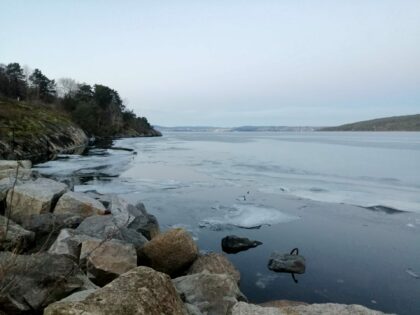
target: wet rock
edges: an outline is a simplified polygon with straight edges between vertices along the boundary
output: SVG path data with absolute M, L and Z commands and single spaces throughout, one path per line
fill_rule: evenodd
M 184 297 L 186 302 L 195 306 L 204 314 L 213 315 L 218 315 L 229 314 L 231 308 L 239 301 L 246 301 L 246 299 L 239 289 L 236 280 L 228 274 L 213 274 L 205 271 L 201 273 L 180 277 L 173 280 L 174 284 L 179 293 Z
M 82 241 L 79 263 L 82 268 L 86 270 L 90 279 L 96 284 L 102 286 L 107 284 L 113 280 L 118 276 L 136 267 L 137 267 L 137 256 L 135 247 L 131 244 L 125 244 L 114 240 L 110 241 L 105 241 L 96 239 Z
M 302 274 L 305 272 L 306 264 L 304 256 L 293 254 L 283 254 L 279 252 L 273 252 L 269 260 L 268 265 L 268 269 L 278 272 L 284 272 Z
M 20 252 L 27 249 L 31 246 L 34 241 L 35 235 L 34 233 L 26 230 L 22 227 L 11 220 L 7 221 L 6 217 L 0 215 L 0 250 L 16 251 Z M 7 228 L 7 234 L 5 233 Z
M 248 249 L 256 247 L 262 244 L 262 242 L 254 240 L 251 240 L 247 238 L 239 237 L 235 235 L 231 235 L 224 237 L 222 240 L 222 248 L 224 252 L 229 253 L 239 253 L 237 252 L 248 250 Z
M 79 234 L 83 234 L 101 239 L 105 239 L 109 240 L 114 239 L 120 240 L 124 242 L 129 243 L 134 245 L 138 253 L 148 241 L 142 234 L 132 229 L 127 228 L 128 223 L 123 223 L 117 218 L 112 215 L 108 215 L 102 216 L 95 215 L 87 218 L 78 226 L 76 230 Z
M 87 278 L 77 265 L 71 260 L 65 256 L 42 253 L 34 255 L 15 255 L 9 252 L 0 252 L 0 266 L 7 271 L 0 281 L 0 287 L 9 289 L 0 293 L 0 309 L 12 314 L 24 312 L 30 313 L 34 313 L 41 310 L 49 304 L 59 300 L 77 291 L 97 288 Z
M 238 284 L 240 280 L 240 273 L 227 258 L 223 255 L 216 253 L 208 253 L 210 254 L 201 255 L 196 259 L 188 271 L 188 274 L 194 274 L 206 271 L 217 274 L 227 274 L 233 277 Z
M 105 215 L 106 211 L 105 207 L 98 201 L 82 193 L 74 192 L 71 191 L 64 194 L 58 201 L 56 207 L 55 205 L 54 213 L 58 214 L 62 214 L 67 213 L 80 216 L 85 218 L 86 217 L 94 215 Z
M 49 253 L 54 254 L 64 255 L 70 258 L 77 263 L 79 263 L 79 261 L 81 250 L 81 245 L 83 241 L 87 240 L 96 239 L 93 237 L 81 234 L 74 230 L 70 229 L 62 229 L 54 242 L 51 246 L 48 251 Z
M 198 255 L 198 248 L 194 241 L 188 232 L 183 229 L 173 229 L 158 235 L 145 245 L 142 249 L 139 255 L 139 263 L 147 265 L 156 270 L 172 275 L 176 275 L 185 270 L 194 262 Z
M 83 300 L 74 302 L 66 301 L 61 301 L 50 305 L 44 310 L 44 315 L 67 315 L 72 314 L 95 315 L 180 315 L 186 315 L 186 311 L 182 302 L 168 276 L 164 274 L 147 267 L 137 267 L 122 275 L 107 285 L 90 294 Z
M 47 213 L 51 211 L 60 196 L 64 194 L 68 189 L 67 185 L 45 178 L 40 178 L 34 181 L 26 182 L 21 185 L 17 186 L 13 189 L 9 189 L 6 201 L 8 208 L 12 207 L 12 211 L 11 216 L 15 221 L 19 222 L 19 218 L 35 214 Z

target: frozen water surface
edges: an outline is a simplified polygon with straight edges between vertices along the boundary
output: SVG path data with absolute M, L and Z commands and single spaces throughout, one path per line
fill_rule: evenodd
M 156 215 L 162 228 L 183 227 L 192 233 L 201 250 L 221 252 L 221 239 L 230 233 L 261 241 L 263 245 L 228 257 L 241 272 L 241 289 L 251 301 L 256 303 L 279 299 L 302 300 L 310 303 L 325 302 L 360 304 L 390 313 L 405 314 L 420 314 L 420 252 L 418 247 L 420 236 L 420 133 L 336 133 L 332 132 L 292 133 L 244 133 L 169 133 L 160 138 L 138 138 L 116 140 L 113 146 L 132 149 L 133 152 L 108 148 L 96 149 L 83 156 L 63 156 L 59 159 L 38 166 L 39 171 L 49 176 L 74 177 L 77 191 L 95 190 L 105 193 L 116 193 L 133 202 L 142 201 L 150 212 Z M 287 274 L 276 274 L 266 268 L 271 251 L 289 252 L 297 246 L 307 262 L 306 274 L 296 276 L 298 284 Z

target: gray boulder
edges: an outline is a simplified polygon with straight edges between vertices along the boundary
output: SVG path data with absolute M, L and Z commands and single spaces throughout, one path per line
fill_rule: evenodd
M 47 213 L 51 211 L 60 196 L 64 194 L 68 189 L 67 185 L 45 178 L 38 178 L 37 180 L 26 182 L 21 185 L 14 187 L 14 189 L 9 189 L 6 201 L 8 209 L 11 210 L 11 216 L 15 221 L 19 222 L 19 218 L 35 214 Z
M 278 272 L 282 272 L 302 274 L 305 272 L 306 264 L 304 256 L 293 254 L 285 254 L 278 252 L 273 252 L 269 260 L 268 265 L 268 269 Z
M 160 232 L 160 228 L 157 220 L 156 217 L 146 212 L 144 214 L 136 216 L 132 222 L 128 224 L 127 228 L 137 231 L 137 232 L 142 234 L 149 240 L 150 240 L 157 236 Z
M 75 216 L 70 214 L 65 214 L 43 213 L 44 214 L 26 216 L 20 219 L 20 225 L 26 229 L 35 233 L 35 238 L 34 251 L 43 251 L 48 249 L 52 245 L 62 229 L 68 228 L 73 229 L 77 227 L 83 219 L 79 216 Z
M 121 219 L 116 218 L 112 215 L 96 215 L 87 218 L 78 226 L 76 230 L 79 234 L 83 234 L 104 240 L 108 240 L 115 239 L 120 240 L 127 243 L 133 244 L 135 247 L 138 253 L 142 248 L 148 241 L 142 234 L 132 229 L 127 228 L 127 223 L 121 223 Z
M 233 277 L 238 284 L 240 280 L 240 273 L 233 265 L 224 255 L 216 253 L 208 253 L 210 254 L 201 255 L 196 259 L 189 269 L 188 272 L 189 276 L 191 274 L 200 273 L 204 271 L 207 271 L 211 273 L 220 274 L 227 274 Z
M 84 220 L 81 216 L 65 213 L 67 214 L 41 213 L 43 214 L 32 215 L 26 216 L 20 220 L 20 224 L 26 229 L 31 231 L 35 233 L 37 237 L 39 237 L 50 234 L 57 235 L 62 228 L 69 228 L 74 229 Z
M 0 250 L 4 250 L 15 251 L 20 252 L 27 249 L 31 246 L 34 241 L 35 235 L 33 232 L 25 230 L 24 228 L 9 219 L 9 222 L 7 222 L 7 218 L 3 216 L 0 216 Z M 7 229 L 7 234 L 5 233 Z
M 225 274 L 213 274 L 206 271 L 199 273 L 181 277 L 174 279 L 173 282 L 176 288 L 186 302 L 195 306 L 204 314 L 213 315 L 220 315 L 229 314 L 232 307 L 239 301 L 247 301 L 246 297 L 240 291 L 235 279 L 229 275 Z
M 107 284 L 120 275 L 136 267 L 137 267 L 137 255 L 134 245 L 124 243 L 114 240 L 108 241 L 104 241 L 97 239 L 90 239 L 82 242 L 79 263 L 82 268 L 86 270 L 89 278 L 96 284 L 102 286 Z
M 81 245 L 83 241 L 87 240 L 96 239 L 90 236 L 81 234 L 74 230 L 70 229 L 62 229 L 58 235 L 54 242 L 48 250 L 48 252 L 52 254 L 65 255 L 70 258 L 77 263 L 79 263 L 80 254 L 81 252 Z
M 254 240 L 251 240 L 247 238 L 243 237 L 239 237 L 235 235 L 230 235 L 223 238 L 221 243 L 223 251 L 227 253 L 239 253 L 237 252 L 248 250 L 248 249 L 256 247 L 262 244 L 262 242 Z
M 42 253 L 33 255 L 16 255 L 9 252 L 0 252 L 0 265 L 2 269 L 7 271 L 0 281 L 0 287 L 8 289 L 0 292 L 0 309 L 12 314 L 25 312 L 30 313 L 34 313 L 41 310 L 48 305 L 65 297 L 76 291 L 91 289 L 96 289 L 95 285 L 91 283 L 77 265 L 70 259 L 61 255 L 54 255 L 46 253 Z
M 101 194 L 94 190 L 92 191 L 86 191 L 85 194 L 94 199 L 102 203 L 105 208 L 110 211 L 112 200 L 112 195 L 106 194 Z
M 156 270 L 166 273 L 172 276 L 177 275 L 189 268 L 190 266 L 198 256 L 198 247 L 188 232 L 183 229 L 173 229 L 158 235 L 149 242 L 144 245 L 139 254 L 139 263 L 149 266 Z
M 67 315 L 71 314 L 76 315 L 138 315 L 187 315 L 186 310 L 169 277 L 150 268 L 144 267 L 137 267 L 120 276 L 107 285 L 87 295 L 84 299 L 77 301 L 61 301 L 50 305 L 44 310 L 44 315 Z
M 84 218 L 89 216 L 96 215 L 104 215 L 106 212 L 106 210 L 102 203 L 92 198 L 85 194 L 76 192 L 69 191 L 60 197 L 54 209 L 54 214 L 71 214 L 80 216 Z
M 147 213 L 142 203 L 138 203 L 136 206 L 119 197 L 115 195 L 111 195 L 111 202 L 110 211 L 115 219 L 121 224 L 130 224 L 137 216 L 141 216 Z

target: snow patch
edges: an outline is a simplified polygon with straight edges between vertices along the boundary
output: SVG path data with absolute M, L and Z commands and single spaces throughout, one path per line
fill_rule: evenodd
M 218 217 L 204 219 L 199 224 L 200 227 L 212 228 L 232 225 L 241 228 L 259 228 L 264 225 L 270 225 L 289 222 L 299 219 L 299 217 L 284 213 L 276 209 L 258 205 L 236 204 L 231 207 L 226 209 L 225 213 Z

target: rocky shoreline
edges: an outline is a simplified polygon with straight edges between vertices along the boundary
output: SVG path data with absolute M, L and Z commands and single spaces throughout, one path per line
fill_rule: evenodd
M 64 183 L 41 177 L 31 169 L 30 161 L 0 161 L 0 288 L 0 314 L 56 314 L 188 314 L 192 315 L 209 314 L 232 314 L 236 315 L 263 314 L 384 314 L 358 305 L 328 304 L 310 304 L 288 301 L 272 301 L 259 305 L 251 304 L 240 290 L 240 275 L 231 262 L 222 254 L 201 252 L 188 232 L 179 228 L 161 232 L 157 218 L 149 214 L 142 203 L 131 204 L 115 195 L 103 195 L 94 191 L 83 193 L 74 192 L 71 183 Z

